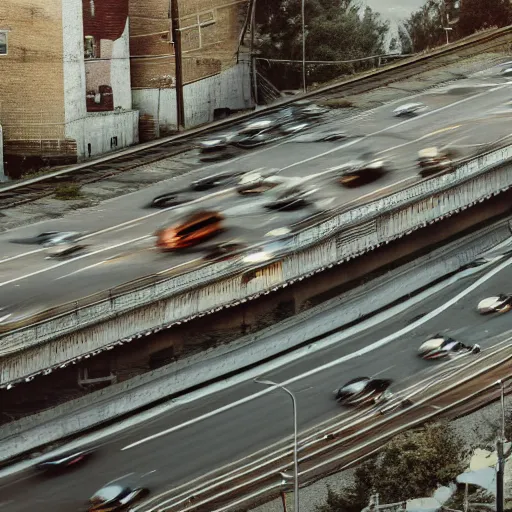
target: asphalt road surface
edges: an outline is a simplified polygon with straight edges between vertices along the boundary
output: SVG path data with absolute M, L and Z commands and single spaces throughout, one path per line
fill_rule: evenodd
M 56 512 L 78 510 L 93 492 L 107 482 L 122 481 L 148 486 L 153 496 L 160 496 L 162 502 L 173 489 L 206 473 L 250 454 L 290 435 L 292 426 L 289 398 L 283 393 L 260 386 L 249 380 L 188 403 L 178 404 L 167 412 L 103 439 L 97 454 L 82 466 L 59 477 L 42 478 L 29 469 L 0 480 L 0 510 L 15 512 L 39 510 Z M 491 337 L 510 329 L 511 313 L 507 315 L 484 317 L 474 311 L 479 299 L 502 292 L 504 284 L 512 280 L 512 259 L 504 259 L 487 267 L 473 270 L 416 304 L 403 303 L 400 310 L 389 310 L 380 323 L 375 321 L 356 327 L 360 331 L 353 334 L 339 332 L 337 343 L 321 349 L 321 342 L 315 342 L 319 349 L 306 357 L 266 373 L 265 377 L 288 385 L 297 395 L 299 424 L 302 431 L 340 413 L 341 407 L 332 400 L 332 391 L 350 379 L 362 375 L 393 378 L 395 391 L 438 371 L 443 363 L 422 361 L 415 353 L 421 342 L 432 334 L 448 329 L 449 334 L 467 344 L 479 343 L 484 349 L 489 347 Z M 462 355 L 459 362 L 470 361 L 479 355 Z M 385 339 L 386 343 L 377 348 L 373 345 Z M 297 325 L 294 329 L 307 329 L 307 325 Z M 356 357 L 354 351 L 364 351 Z M 170 429 L 167 434 L 157 435 Z
M 331 207 L 354 203 L 373 195 L 385 193 L 393 187 L 411 184 L 419 179 L 415 162 L 418 150 L 431 146 L 450 146 L 466 156 L 477 153 L 487 144 L 510 135 L 509 123 L 512 118 L 512 106 L 508 105 L 512 82 L 497 75 L 499 68 L 495 67 L 449 86 L 434 89 L 400 102 L 421 101 L 429 107 L 426 111 L 412 118 L 395 118 L 391 112 L 399 103 L 380 107 L 348 121 L 341 121 L 341 115 L 332 111 L 323 124 L 286 141 L 245 153 L 236 159 L 208 166 L 200 164 L 194 152 L 182 157 L 197 168 L 191 173 L 103 203 L 96 207 L 80 211 L 57 220 L 51 220 L 5 232 L 0 235 L 0 308 L 15 306 L 20 316 L 86 296 L 147 275 L 173 269 L 178 272 L 203 263 L 204 247 L 177 254 L 162 254 L 155 249 L 153 233 L 170 215 L 170 211 L 154 211 L 143 208 L 153 197 L 164 192 L 187 187 L 193 179 L 228 170 L 250 170 L 261 167 L 278 168 L 283 175 L 310 178 L 321 186 L 320 198 L 330 200 Z M 294 212 L 269 212 L 262 207 L 262 198 L 240 198 L 231 189 L 222 189 L 194 195 L 202 206 L 220 208 L 228 217 L 225 239 L 237 239 L 249 245 L 271 239 L 271 231 L 312 215 L 311 209 Z M 347 189 L 334 184 L 327 176 L 329 169 L 368 152 L 389 161 L 392 171 L 378 181 L 353 189 Z M 89 246 L 84 253 L 64 261 L 48 260 L 39 247 L 12 243 L 48 230 L 75 230 L 88 232 L 87 242 Z M 315 142 L 322 133 L 341 130 L 348 134 L 348 139 L 335 142 Z

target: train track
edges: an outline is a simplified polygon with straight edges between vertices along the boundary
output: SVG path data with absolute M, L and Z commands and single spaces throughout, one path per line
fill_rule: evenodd
M 438 417 L 451 419 L 483 405 L 496 397 L 495 380 L 511 375 L 512 348 L 508 337 L 466 365 L 466 355 L 446 365 L 442 370 L 433 372 L 421 381 L 411 385 L 399 393 L 388 403 L 368 409 L 343 413 L 337 417 L 302 433 L 299 442 L 299 465 L 300 485 L 305 486 L 321 478 L 347 468 L 379 450 L 381 446 L 398 433 Z M 175 488 L 168 494 L 160 494 L 135 508 L 133 512 L 228 512 L 241 511 L 278 497 L 283 492 L 291 490 L 291 482 L 285 476 L 293 473 L 292 444 L 288 439 L 267 448 L 265 453 L 259 453 L 244 459 L 242 464 L 235 463 L 219 471 L 208 474 L 201 480 Z
M 189 151 L 195 147 L 194 140 L 197 136 L 234 125 L 242 121 L 272 112 L 299 99 L 306 98 L 318 100 L 364 93 L 390 83 L 406 79 L 423 72 L 443 67 L 457 59 L 474 55 L 477 48 L 480 53 L 505 48 L 508 52 L 512 36 L 512 27 L 470 37 L 466 40 L 428 54 L 408 59 L 386 68 L 361 75 L 340 84 L 331 85 L 253 113 L 239 115 L 213 125 L 193 130 L 188 133 L 152 143 L 134 151 L 100 159 L 100 161 L 74 167 L 5 186 L 0 188 L 0 211 L 53 195 L 57 186 L 68 185 L 81 186 L 110 178 L 121 173 Z

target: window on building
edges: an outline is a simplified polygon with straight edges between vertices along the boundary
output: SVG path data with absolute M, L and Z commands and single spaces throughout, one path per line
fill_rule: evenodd
M 7 55 L 8 53 L 8 35 L 7 31 L 1 31 L 0 29 L 0 56 L 3 55 Z
M 85 36 L 84 41 L 84 57 L 87 59 L 95 58 L 96 48 L 94 38 L 93 36 Z

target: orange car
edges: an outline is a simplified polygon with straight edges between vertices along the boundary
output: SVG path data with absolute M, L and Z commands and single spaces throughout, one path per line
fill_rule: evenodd
M 222 222 L 224 221 L 224 216 L 218 212 L 212 211 L 200 211 L 190 215 L 170 226 L 161 228 L 155 233 L 157 238 L 156 244 L 158 248 L 165 250 L 173 250 L 191 247 L 200 243 L 214 236 L 223 230 Z

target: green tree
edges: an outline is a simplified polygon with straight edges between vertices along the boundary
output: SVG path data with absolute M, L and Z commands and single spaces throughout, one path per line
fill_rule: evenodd
M 428 0 L 425 4 L 408 18 L 399 29 L 399 34 L 402 46 L 402 53 L 411 53 L 420 52 L 427 49 L 441 45 L 445 39 L 444 29 L 446 16 L 444 0 Z
M 387 23 L 383 22 L 378 14 L 367 8 L 361 12 L 359 2 L 352 0 L 307 0 L 305 4 L 306 48 L 306 60 L 325 61 L 353 60 L 384 53 L 384 42 L 388 29 Z M 258 49 L 261 56 L 273 59 L 284 59 L 302 61 L 302 21 L 300 0 L 257 0 L 256 20 L 258 31 Z M 272 76 L 275 84 L 289 89 L 291 80 L 296 87 L 300 82 L 300 65 L 273 65 L 267 70 Z M 308 81 L 327 81 L 343 73 L 354 71 L 358 66 L 354 64 L 340 66 L 328 65 L 308 66 Z
M 509 25 L 512 21 L 512 9 L 510 0 L 463 0 L 460 5 L 460 14 L 457 26 L 457 31 L 460 36 L 466 36 L 471 34 L 478 30 L 495 26 L 502 27 Z
M 396 437 L 384 447 L 379 456 L 368 461 L 356 469 L 354 483 L 342 493 L 337 493 L 329 489 L 327 502 L 317 507 L 317 512 L 359 512 L 368 505 L 369 496 L 377 491 L 381 503 L 394 503 L 409 499 L 429 496 L 436 488 L 438 484 L 446 485 L 464 470 L 463 443 L 448 424 L 439 423 L 428 425 L 420 431 L 410 431 Z

